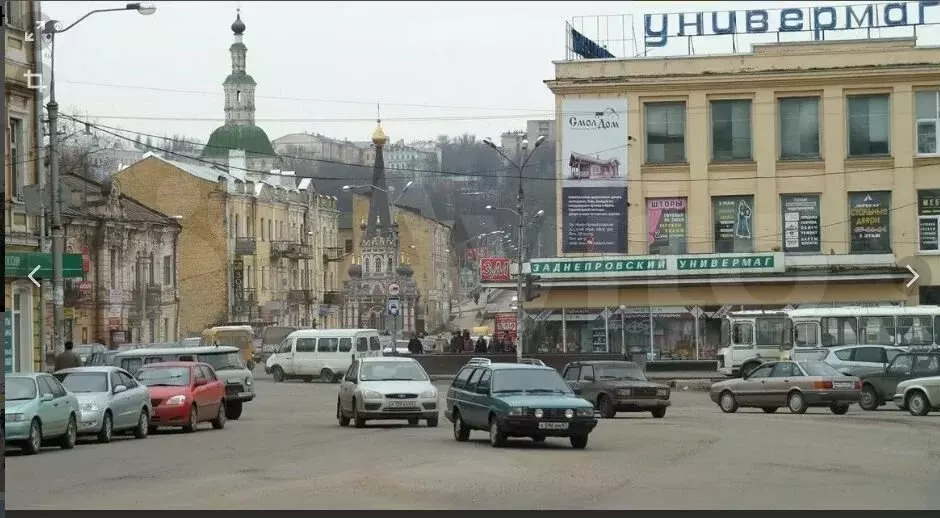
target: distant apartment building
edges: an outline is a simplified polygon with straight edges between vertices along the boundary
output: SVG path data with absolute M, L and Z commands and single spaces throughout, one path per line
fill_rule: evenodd
M 357 165 L 370 165 L 374 160 L 374 150 L 365 147 L 358 143 L 345 140 L 336 139 L 316 133 L 292 133 L 273 140 L 274 150 L 285 157 L 299 157 Z

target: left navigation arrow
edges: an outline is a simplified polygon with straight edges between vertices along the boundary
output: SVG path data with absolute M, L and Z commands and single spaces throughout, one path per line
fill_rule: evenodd
M 33 276 L 41 269 L 41 265 L 37 265 L 27 276 L 29 280 L 33 282 L 36 286 L 37 287 L 41 287 L 41 286 L 40 282 Z

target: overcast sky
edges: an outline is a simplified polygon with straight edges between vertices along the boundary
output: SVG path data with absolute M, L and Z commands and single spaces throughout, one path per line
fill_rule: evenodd
M 148 133 L 167 134 L 180 133 L 203 140 L 223 121 L 222 82 L 230 70 L 229 48 L 236 9 L 241 6 L 248 52 L 247 69 L 257 82 L 257 123 L 273 139 L 291 132 L 309 131 L 352 140 L 367 140 L 374 126 L 377 101 L 381 101 L 386 130 L 393 140 L 432 139 L 441 134 L 473 133 L 480 137 L 498 135 L 503 131 L 523 128 L 525 119 L 554 118 L 552 95 L 542 82 L 553 77 L 553 60 L 565 59 L 565 21 L 593 15 L 632 15 L 640 53 L 643 13 L 745 9 L 756 4 L 743 2 L 438 2 L 434 3 L 162 1 L 153 16 L 117 12 L 96 14 L 57 38 L 56 64 L 58 101 L 64 112 L 89 115 L 100 123 Z M 69 24 L 91 9 L 123 6 L 122 2 L 93 1 L 43 1 L 43 14 Z M 629 43 L 610 41 L 610 50 L 619 57 L 637 52 L 627 29 Z M 761 2 L 762 7 L 834 5 L 847 2 Z M 696 43 L 696 52 L 721 51 L 720 37 Z M 612 16 L 603 20 L 602 32 L 630 22 Z M 581 27 L 588 36 L 598 37 L 596 23 Z M 612 34 L 608 39 L 625 39 Z

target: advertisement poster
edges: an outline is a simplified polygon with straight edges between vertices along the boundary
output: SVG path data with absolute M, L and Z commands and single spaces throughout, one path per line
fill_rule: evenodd
M 890 207 L 891 195 L 890 191 L 849 192 L 850 237 L 850 253 L 891 253 L 890 230 Z
M 563 253 L 594 253 L 627 254 L 627 185 L 628 177 L 627 142 L 628 138 L 627 103 L 625 99 L 609 98 L 605 99 L 565 99 L 562 104 L 562 114 L 559 119 L 562 156 L 559 171 L 562 187 Z
M 648 245 L 649 249 L 648 255 L 678 255 L 687 253 L 687 198 L 652 198 L 647 200 Z
M 495 315 L 495 333 L 494 338 L 503 339 L 507 332 L 510 336 L 510 340 L 515 343 L 517 330 L 517 315 L 514 313 L 499 313 Z
M 801 253 L 821 252 L 820 199 L 819 195 L 812 194 L 808 195 L 781 195 L 781 204 L 783 231 L 783 252 Z
M 511 279 L 510 262 L 509 258 L 495 257 L 486 257 L 480 259 L 480 282 L 506 282 Z
M 749 195 L 742 196 L 723 196 L 713 197 L 713 221 L 714 229 L 715 253 L 748 253 L 753 251 L 753 196 Z
M 920 251 L 940 251 L 940 189 L 918 190 L 919 245 Z

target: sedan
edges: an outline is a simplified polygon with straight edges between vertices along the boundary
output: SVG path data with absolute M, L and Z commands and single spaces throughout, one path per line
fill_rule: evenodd
M 732 413 L 743 407 L 759 407 L 766 413 L 772 413 L 784 405 L 794 414 L 804 414 L 809 407 L 827 407 L 836 415 L 845 414 L 852 403 L 857 402 L 862 382 L 856 377 L 844 375 L 825 362 L 819 361 L 774 361 L 765 363 L 738 379 L 723 381 L 713 384 L 710 389 L 710 398 L 726 413 Z
M 152 407 L 153 411 L 150 432 L 155 431 L 158 426 L 182 427 L 184 432 L 195 432 L 200 422 L 210 421 L 214 429 L 221 429 L 225 427 L 226 420 L 225 405 L 225 384 L 219 380 L 213 368 L 208 364 L 192 362 L 165 362 L 144 365 L 137 372 L 137 381 L 150 389 Z
M 116 367 L 103 366 L 72 368 L 57 371 L 54 375 L 68 390 L 76 395 L 80 405 L 79 435 L 94 435 L 100 443 L 110 443 L 114 433 L 133 432 L 135 437 L 141 439 L 147 437 L 151 413 L 150 392 L 148 388 L 134 380 L 128 372 Z
M 438 393 L 420 363 L 410 357 L 370 357 L 357 359 L 349 368 L 340 386 L 337 404 L 336 415 L 340 426 L 348 426 L 352 419 L 356 428 L 362 428 L 368 420 L 407 420 L 410 425 L 417 425 L 423 418 L 429 427 L 437 427 L 439 422 Z
M 903 410 L 907 410 L 914 416 L 925 416 L 932 410 L 940 410 L 940 376 L 932 376 L 906 380 L 898 384 L 893 399 L 896 405 Z
M 26 455 L 38 453 L 46 441 L 54 441 L 64 449 L 71 449 L 75 446 L 77 438 L 77 418 L 80 413 L 78 400 L 75 395 L 67 391 L 57 379 L 46 373 L 32 373 L 28 374 L 8 374 L 5 379 L 5 445 L 14 444 L 20 446 Z

